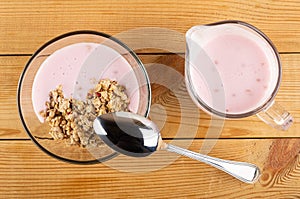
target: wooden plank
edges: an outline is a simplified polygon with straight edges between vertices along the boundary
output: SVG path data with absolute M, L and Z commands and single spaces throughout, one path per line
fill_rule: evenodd
M 14 0 L 12 1 L 0 1 L 0 54 L 24 54 L 32 53 L 41 45 L 52 38 L 64 33 L 71 31 L 88 29 L 100 31 L 113 35 L 136 28 L 151 27 L 160 27 L 174 30 L 184 34 L 191 26 L 232 19 L 246 21 L 258 27 L 270 37 L 281 52 L 299 52 L 300 38 L 300 4 L 298 0 L 281 1 L 266 0 L 262 4 L 260 0 L 246 1 L 225 1 L 221 0 L 215 1 L 206 0 L 200 1 L 187 0 L 183 1 L 161 0 L 151 0 L 144 1 L 136 0 L 126 1 L 125 3 L 115 0 L 108 2 L 99 0 L 95 1 L 74 0 L 70 1 L 66 0 L 62 1 L 58 0 L 43 1 L 27 0 L 24 1 Z
M 0 88 L 1 92 L 0 99 L 0 138 L 28 138 L 24 131 L 21 123 L 19 118 L 19 114 L 17 108 L 17 99 L 16 97 L 17 93 L 17 89 L 19 78 L 24 67 L 29 57 L 12 57 L 0 56 L 0 71 L 1 69 Z
M 185 86 L 183 77 L 184 73 L 184 60 L 182 55 L 154 56 L 146 56 L 142 57 L 142 61 L 146 64 L 148 73 L 153 84 L 157 82 L 165 86 L 160 86 L 156 84 L 152 85 L 153 96 L 151 113 L 150 117 L 158 124 L 165 124 L 162 132 L 165 137 L 173 138 L 177 136 L 188 137 L 193 136 L 195 132 L 195 128 L 197 128 L 195 136 L 199 138 L 208 137 L 214 137 L 219 136 L 218 131 L 222 130 L 221 137 L 226 138 L 239 137 L 243 138 L 260 137 L 300 137 L 300 131 L 299 120 L 300 114 L 300 86 L 298 78 L 300 74 L 298 69 L 298 65 L 300 56 L 297 54 L 281 54 L 283 75 L 280 89 L 275 100 L 287 109 L 294 117 L 295 121 L 293 126 L 286 132 L 281 132 L 274 129 L 265 124 L 255 116 L 253 116 L 237 120 L 225 120 L 223 128 L 214 128 L 214 124 L 220 126 L 223 121 L 219 122 L 215 119 L 198 109 L 196 105 L 191 100 Z M 178 73 L 171 70 L 175 69 Z M 179 129 L 182 127 L 184 130 Z
M 0 141 L 0 198 L 39 198 L 43 197 L 52 198 L 93 198 L 97 197 L 106 198 L 206 198 L 300 198 L 300 191 L 300 139 L 243 139 L 231 140 L 219 140 L 209 155 L 237 161 L 245 161 L 257 164 L 262 170 L 262 175 L 259 181 L 253 185 L 242 183 L 230 176 L 205 164 L 183 157 L 164 152 L 157 152 L 148 159 L 139 159 L 127 157 L 122 155 L 103 164 L 87 165 L 77 165 L 65 163 L 48 156 L 39 150 L 29 141 Z M 193 150 L 198 151 L 203 141 L 195 140 L 189 148 Z M 177 140 L 173 142 L 183 146 L 186 141 Z M 129 167 L 135 166 L 136 170 L 124 172 Z M 154 171 L 148 170 L 162 165 L 163 167 Z M 171 157 L 179 158 L 173 162 L 168 162 Z M 111 168 L 112 164 L 116 168 Z
M 285 54 L 282 55 L 283 69 L 283 78 L 280 90 L 276 99 L 282 105 L 294 115 L 295 123 L 288 132 L 281 132 L 273 129 L 262 122 L 255 116 L 239 120 L 229 121 L 225 121 L 224 128 L 213 128 L 211 117 L 198 109 L 191 100 L 183 83 L 183 78 L 184 62 L 182 57 L 175 55 L 140 55 L 142 61 L 146 64 L 152 84 L 153 100 L 152 99 L 151 117 L 158 125 L 162 129 L 162 133 L 165 138 L 184 137 L 194 137 L 201 138 L 208 137 L 215 138 L 220 135 L 211 131 L 218 131 L 222 130 L 221 138 L 230 138 L 237 137 L 241 138 L 262 137 L 300 137 L 300 89 L 298 64 L 300 61 L 300 54 L 295 54 L 291 55 Z M 0 63 L 1 74 L 0 83 L 0 88 L 1 92 L 0 99 L 0 138 L 28 138 L 23 129 L 19 119 L 16 101 L 16 93 L 18 81 L 21 72 L 29 57 L 24 56 L 0 56 Z M 177 71 L 181 79 L 174 79 L 174 71 Z M 160 71 L 165 69 L 165 73 Z M 168 67 L 161 67 L 163 65 Z

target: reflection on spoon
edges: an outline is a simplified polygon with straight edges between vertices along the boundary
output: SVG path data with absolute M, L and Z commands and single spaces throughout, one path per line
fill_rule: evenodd
M 153 122 L 139 115 L 127 112 L 118 112 L 114 113 L 110 113 L 102 115 L 96 118 L 93 125 L 96 132 L 104 142 L 114 150 L 127 156 L 140 157 L 147 156 L 158 150 L 165 150 L 189 157 L 196 160 L 203 162 L 223 171 L 246 183 L 252 183 L 256 182 L 260 174 L 259 168 L 255 165 L 249 163 L 223 160 L 194 152 L 169 144 L 163 142 L 157 127 Z

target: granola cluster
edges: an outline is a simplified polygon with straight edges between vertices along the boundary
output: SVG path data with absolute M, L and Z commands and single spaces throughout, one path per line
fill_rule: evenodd
M 50 126 L 49 134 L 56 140 L 64 140 L 71 145 L 78 145 L 83 147 L 90 146 L 98 146 L 102 145 L 102 141 L 96 134 L 93 129 L 93 122 L 97 116 L 110 112 L 123 111 L 128 111 L 129 100 L 125 92 L 125 88 L 117 83 L 118 82 L 106 79 L 100 81 L 95 87 L 88 92 L 86 101 L 77 100 L 72 98 L 68 99 L 64 97 L 61 85 L 49 93 L 49 101 L 46 102 L 46 110 L 42 111 L 41 114 L 45 119 L 45 120 Z

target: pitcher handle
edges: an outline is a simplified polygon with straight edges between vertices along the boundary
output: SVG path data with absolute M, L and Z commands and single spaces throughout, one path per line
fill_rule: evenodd
M 269 106 L 257 114 L 258 117 L 263 121 L 269 125 L 279 130 L 283 130 L 286 131 L 291 126 L 293 122 L 293 118 L 291 114 L 287 111 L 280 105 L 277 102 L 273 101 Z

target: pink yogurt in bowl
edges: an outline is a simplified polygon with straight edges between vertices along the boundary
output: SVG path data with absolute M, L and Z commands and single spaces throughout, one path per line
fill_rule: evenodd
M 49 100 L 49 92 L 55 89 L 58 85 L 62 85 L 64 95 L 67 99 L 71 97 L 76 99 L 85 100 L 88 91 L 94 87 L 100 79 L 107 79 L 114 80 L 126 88 L 126 93 L 129 98 L 130 102 L 128 107 L 129 111 L 148 117 L 151 100 L 151 93 L 149 79 L 146 71 L 143 65 L 135 53 L 119 40 L 103 33 L 92 31 L 77 31 L 62 35 L 50 41 L 41 47 L 29 60 L 20 78 L 18 89 L 18 107 L 21 120 L 26 131 L 33 141 L 44 151 L 48 154 L 61 160 L 74 163 L 91 163 L 102 162 L 117 155 L 105 146 L 94 149 L 87 149 L 80 147 L 75 147 L 65 146 L 65 143 L 61 143 L 51 140 L 51 136 L 48 134 L 49 128 L 39 113 L 46 108 L 45 102 Z
M 65 47 L 56 51 L 52 54 L 43 62 L 34 78 L 32 89 L 32 100 L 34 111 L 41 122 L 44 122 L 44 118 L 38 113 L 45 108 L 45 101 L 47 101 L 49 97 L 49 91 L 55 89 L 57 85 L 62 85 L 64 94 L 67 99 L 71 97 L 84 100 L 88 91 L 93 88 L 98 79 L 109 79 L 117 81 L 126 88 L 128 97 L 130 98 L 129 111 L 137 113 L 139 101 L 139 84 L 131 66 L 119 53 L 111 48 L 101 44 L 93 43 L 77 43 Z

